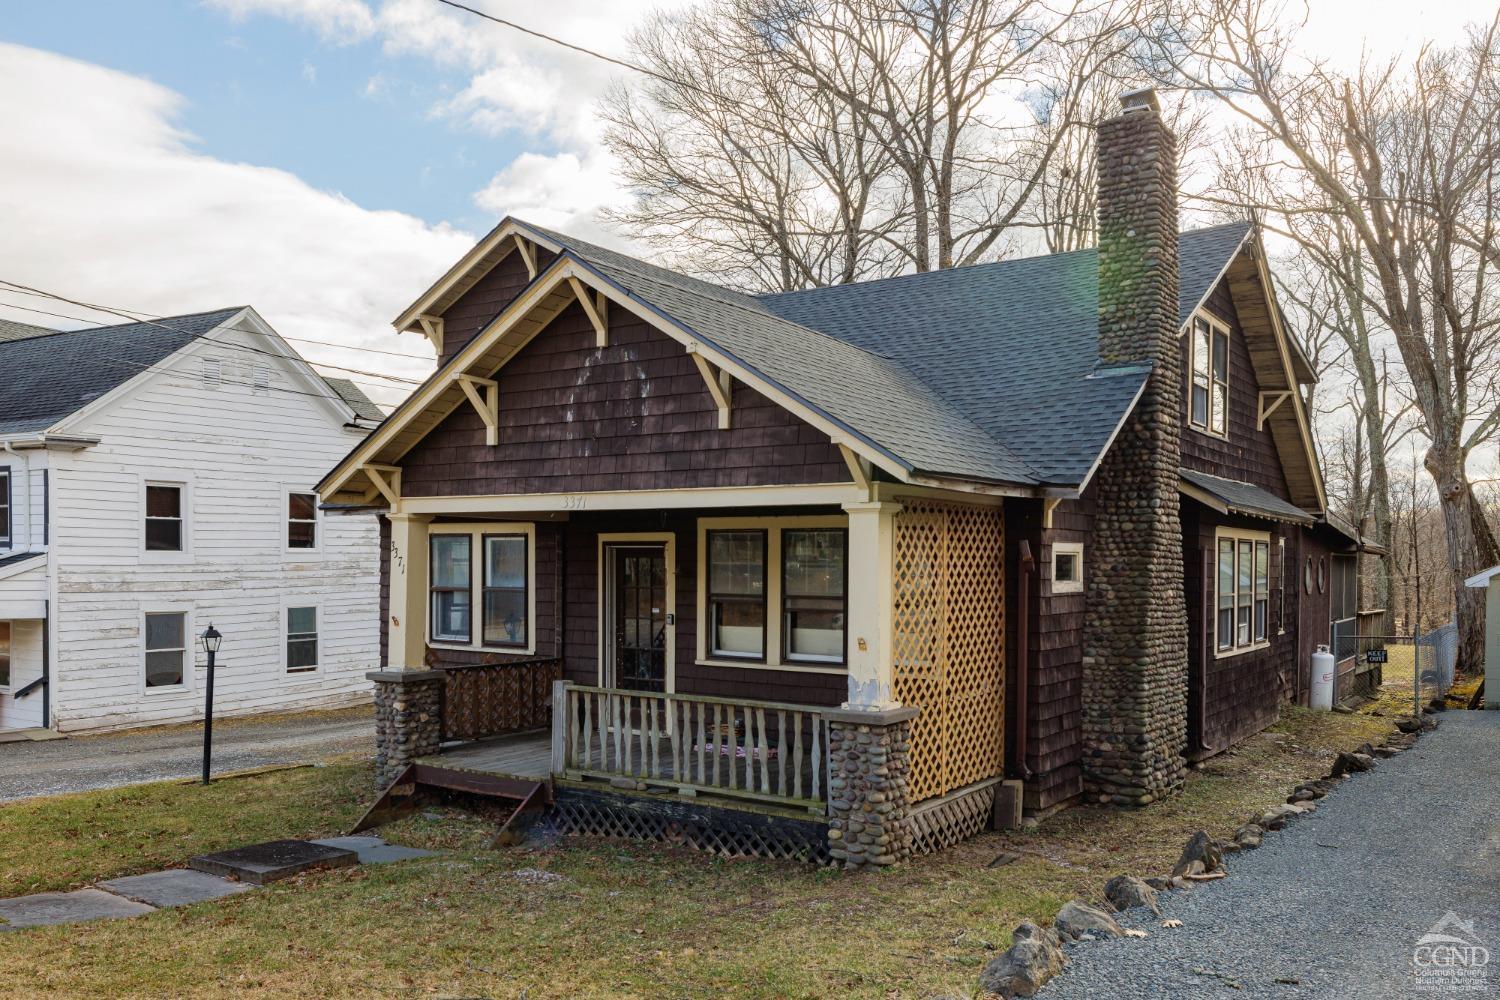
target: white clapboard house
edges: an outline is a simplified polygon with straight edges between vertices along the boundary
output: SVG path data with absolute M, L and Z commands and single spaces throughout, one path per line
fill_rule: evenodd
M 215 708 L 225 715 L 350 704 L 370 697 L 364 673 L 378 662 L 379 527 L 372 516 L 328 515 L 319 509 L 313 484 L 383 417 L 353 383 L 319 376 L 252 308 L 242 307 L 148 322 L 65 332 L 0 321 L 0 732 L 44 729 L 73 733 L 198 719 L 202 716 L 206 661 L 196 638 L 211 622 L 224 637 L 216 665 Z

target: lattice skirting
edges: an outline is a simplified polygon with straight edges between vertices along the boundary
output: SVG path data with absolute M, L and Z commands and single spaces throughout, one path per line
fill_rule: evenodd
M 931 853 L 948 848 L 978 834 L 989 827 L 1000 778 L 993 778 L 923 802 L 913 807 L 909 819 L 913 832 L 913 850 L 915 854 Z
M 726 857 L 752 856 L 822 865 L 829 864 L 826 822 L 790 818 L 696 804 L 678 799 L 654 798 L 558 786 L 554 806 L 546 820 L 553 833 L 635 839 L 678 844 Z

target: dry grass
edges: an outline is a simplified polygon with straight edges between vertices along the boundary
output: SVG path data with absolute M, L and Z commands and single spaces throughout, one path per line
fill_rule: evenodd
M 484 823 L 445 809 L 386 829 L 393 841 L 449 848 L 445 856 L 396 865 L 314 875 L 226 901 L 140 919 L 8 934 L 0 954 L 0 995 L 343 996 L 415 995 L 493 997 L 925 997 L 939 992 L 969 996 L 979 970 L 1023 916 L 1046 921 L 1068 897 L 1094 897 L 1113 874 L 1164 872 L 1195 828 L 1223 836 L 1254 813 L 1281 800 L 1295 782 L 1324 773 L 1335 752 L 1384 735 L 1393 721 L 1380 704 L 1354 715 L 1317 715 L 1293 708 L 1279 724 L 1193 772 L 1183 796 L 1138 812 L 1075 808 L 1021 834 L 990 834 L 883 874 L 856 877 L 771 863 L 719 860 L 643 844 L 572 842 L 537 851 L 487 852 Z M 70 856 L 69 875 L 53 882 L 136 871 L 191 850 L 336 826 L 357 810 L 366 787 L 358 769 L 333 767 L 245 778 L 244 794 L 213 804 L 194 786 L 165 784 L 130 793 L 96 793 L 31 803 L 15 837 L 1 806 L 0 872 L 23 858 L 36 869 Z M 995 870 L 986 866 L 1002 850 L 1019 852 L 1023 860 Z M 544 882 L 517 872 L 541 869 L 560 877 Z

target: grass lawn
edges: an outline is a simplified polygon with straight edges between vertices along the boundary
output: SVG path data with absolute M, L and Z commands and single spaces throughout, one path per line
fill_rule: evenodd
M 1153 874 L 1169 869 L 1189 835 L 1199 827 L 1224 837 L 1253 812 L 1280 801 L 1297 781 L 1324 774 L 1335 752 L 1388 733 L 1400 706 L 1378 703 L 1358 714 L 1323 716 L 1292 708 L 1278 725 L 1193 771 L 1183 796 L 1138 812 L 1071 809 L 1022 834 L 987 834 L 954 849 L 877 875 L 856 876 L 756 861 L 726 861 L 645 844 L 577 840 L 533 851 L 483 851 L 486 826 L 465 813 L 444 809 L 385 828 L 392 841 L 450 849 L 442 856 L 394 865 L 309 875 L 226 901 L 129 920 L 16 932 L 0 938 L 0 996 L 151 996 L 728 997 L 927 997 L 939 992 L 970 996 L 979 970 L 1023 916 L 1045 921 L 1073 895 L 1097 899 L 1106 879 L 1118 873 Z M 209 787 L 171 783 L 0 806 L 0 878 L 6 894 L 143 871 L 209 848 L 345 829 L 368 797 L 370 775 L 364 765 L 335 765 L 231 780 Z M 1003 849 L 1023 858 L 998 870 L 986 866 Z

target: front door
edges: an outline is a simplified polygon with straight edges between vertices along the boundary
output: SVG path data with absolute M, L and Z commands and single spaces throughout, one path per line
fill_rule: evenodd
M 612 687 L 660 693 L 667 691 L 667 640 L 669 620 L 666 553 L 663 545 L 637 546 L 613 546 L 610 550 L 612 566 Z

